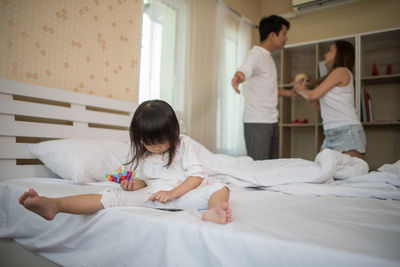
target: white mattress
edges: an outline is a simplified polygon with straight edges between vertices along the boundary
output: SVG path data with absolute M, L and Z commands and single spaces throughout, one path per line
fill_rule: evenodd
M 200 213 L 196 210 L 173 212 L 137 207 L 117 207 L 103 210 L 92 215 L 80 215 L 60 214 L 52 221 L 48 221 L 18 205 L 18 198 L 21 193 L 31 187 L 35 188 L 40 194 L 53 197 L 84 193 L 95 193 L 115 184 L 107 183 L 84 185 L 78 185 L 66 180 L 46 178 L 29 178 L 6 181 L 0 184 L 0 238 L 14 238 L 16 242 L 30 250 L 54 262 L 64 266 L 322 266 L 400 266 L 400 201 L 329 196 L 291 195 L 280 192 L 234 188 L 231 194 L 231 206 L 233 214 L 233 222 L 227 225 L 218 225 L 200 220 Z

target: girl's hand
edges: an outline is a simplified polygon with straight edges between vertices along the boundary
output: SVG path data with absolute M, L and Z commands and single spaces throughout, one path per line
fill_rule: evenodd
M 165 202 L 170 201 L 176 199 L 175 194 L 174 195 L 173 191 L 168 191 L 160 190 L 151 196 L 148 200 L 153 201 L 158 201 L 162 203 L 167 203 Z
M 144 182 L 140 180 L 136 180 L 132 181 L 123 180 L 120 184 L 120 187 L 125 190 L 128 191 L 134 191 L 142 188 L 146 186 Z

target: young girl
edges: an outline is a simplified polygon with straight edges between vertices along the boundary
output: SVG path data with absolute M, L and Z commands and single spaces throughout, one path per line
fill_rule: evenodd
M 19 202 L 26 208 L 38 214 L 48 220 L 52 220 L 59 212 L 78 214 L 88 214 L 113 206 L 132 205 L 166 209 L 188 209 L 192 208 L 207 209 L 202 215 L 202 220 L 223 224 L 231 222 L 231 211 L 228 204 L 229 196 L 229 189 L 220 183 L 212 180 L 206 176 L 203 168 L 196 155 L 189 137 L 180 136 L 179 124 L 174 111 L 166 102 L 160 100 L 144 101 L 135 112 L 130 127 L 130 137 L 132 145 L 131 149 L 133 157 L 128 163 L 134 167 L 138 179 L 120 182 L 120 188 L 109 188 L 98 194 L 79 195 L 57 198 L 50 198 L 39 196 L 35 190 L 31 189 L 20 196 Z
M 354 63 L 354 49 L 351 43 L 344 41 L 336 41 L 330 46 L 330 50 L 324 55 L 325 59 L 324 63 L 330 71 L 320 84 L 313 90 L 308 90 L 306 83 L 304 79 L 296 83 L 295 91 L 309 101 L 313 108 L 321 113 L 325 137 L 322 148 L 328 148 L 354 156 L 361 158 L 365 155 L 366 139 L 364 131 L 359 119 L 358 119 L 354 105 L 354 89 L 352 71 Z

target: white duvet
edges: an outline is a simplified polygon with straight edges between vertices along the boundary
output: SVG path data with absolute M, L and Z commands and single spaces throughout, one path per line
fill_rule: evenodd
M 312 195 L 331 195 L 335 196 L 392 199 L 400 200 L 400 160 L 396 163 L 382 166 L 378 172 L 368 172 L 369 168 L 365 161 L 330 149 L 324 149 L 316 156 L 315 161 L 311 161 L 300 159 L 282 159 L 255 161 L 248 157 L 233 157 L 221 154 L 213 154 L 198 143 L 194 142 L 195 149 L 209 176 L 218 179 L 231 187 L 257 187 L 265 190 L 278 191 L 291 194 Z

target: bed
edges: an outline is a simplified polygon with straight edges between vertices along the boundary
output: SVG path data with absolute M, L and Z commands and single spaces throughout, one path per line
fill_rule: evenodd
M 366 163 L 328 151 L 319 154 L 314 162 L 298 159 L 284 159 L 256 162 L 246 157 L 235 158 L 211 153 L 198 142 L 196 149 L 209 175 L 227 184 L 231 189 L 232 224 L 219 225 L 201 220 L 201 210 L 172 211 L 138 207 L 115 207 L 89 215 L 59 214 L 53 221 L 48 221 L 18 205 L 19 194 L 32 187 L 42 195 L 55 197 L 75 194 L 94 193 L 117 185 L 105 180 L 104 172 L 114 169 L 126 159 L 129 145 L 128 129 L 131 117 L 136 107 L 133 103 L 35 85 L 0 79 L 0 168 L 0 239 L 0 257 L 3 266 L 25 266 L 29 263 L 40 266 L 296 266 L 400 266 L 400 162 L 386 164 L 375 172 L 369 172 Z

